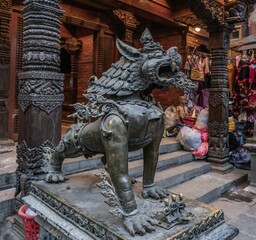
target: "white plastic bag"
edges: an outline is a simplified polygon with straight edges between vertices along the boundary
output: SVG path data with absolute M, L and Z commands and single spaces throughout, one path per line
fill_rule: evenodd
M 179 133 L 176 138 L 176 139 L 186 150 L 193 151 L 197 149 L 201 144 L 201 136 L 200 132 L 195 129 L 190 128 L 186 126 L 185 126 L 181 128 Z
M 165 128 L 168 129 L 168 128 L 175 127 L 177 125 L 178 117 L 176 110 L 177 109 L 173 106 L 168 107 L 165 111 L 164 117 L 165 121 Z

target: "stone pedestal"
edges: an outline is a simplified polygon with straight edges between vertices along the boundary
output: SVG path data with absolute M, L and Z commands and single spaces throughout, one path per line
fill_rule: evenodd
M 238 229 L 226 224 L 224 220 L 224 213 L 220 209 L 189 199 L 184 199 L 187 205 L 187 211 L 191 212 L 194 216 L 188 224 L 177 225 L 169 230 L 156 225 L 156 231 L 142 236 L 131 237 L 123 228 L 123 220 L 110 214 L 108 210 L 112 209 L 104 202 L 105 199 L 101 193 L 102 190 L 95 185 L 102 181 L 94 174 L 100 171 L 95 171 L 88 173 L 83 173 L 72 175 L 66 182 L 59 184 L 50 184 L 43 182 L 33 182 L 31 186 L 31 191 L 30 195 L 23 198 L 24 202 L 38 214 L 36 220 L 41 226 L 40 239 L 81 239 L 85 240 L 94 239 L 108 240 L 127 239 L 135 239 L 146 240 L 151 239 L 158 240 L 205 239 L 216 239 L 220 240 L 225 239 L 231 239 L 238 234 Z M 164 205 L 163 201 L 149 200 L 144 200 L 141 196 L 141 183 L 137 183 L 133 188 L 136 195 L 136 199 L 138 207 L 141 213 L 149 214 L 163 211 Z
M 250 160 L 251 164 L 251 174 L 250 185 L 254 187 L 256 191 L 256 140 L 255 138 L 248 138 L 246 141 L 247 143 L 243 145 L 243 147 L 250 151 L 251 156 Z

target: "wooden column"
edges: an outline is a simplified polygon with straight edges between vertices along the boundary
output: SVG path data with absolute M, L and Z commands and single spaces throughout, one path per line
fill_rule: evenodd
M 227 75 L 227 68 L 228 58 L 227 53 L 230 46 L 230 34 L 233 29 L 235 22 L 245 21 L 246 6 L 243 2 L 234 0 L 221 2 L 216 0 L 204 1 L 206 0 L 188 0 L 189 6 L 199 20 L 200 18 L 207 27 L 209 34 L 209 47 L 211 51 L 211 85 L 209 90 L 210 94 L 209 99 L 209 121 L 208 125 L 209 131 L 209 142 L 208 161 L 211 162 L 213 170 L 221 173 L 225 173 L 233 169 L 232 165 L 229 162 L 229 150 L 228 127 L 228 111 L 229 93 Z
M 210 42 L 209 44 L 211 52 L 211 74 L 212 78 L 211 82 L 211 86 L 209 90 L 210 94 L 209 99 L 209 122 L 208 126 L 209 130 L 209 144 L 208 161 L 211 162 L 213 170 L 223 173 L 227 172 L 233 169 L 233 166 L 229 162 L 229 150 L 228 127 L 228 104 L 229 100 L 228 77 L 227 69 L 228 59 L 228 52 L 230 41 L 230 34 L 233 28 L 233 27 L 227 24 L 216 26 L 209 26 L 209 36 Z
M 0 30 L 1 28 L 0 35 L 0 144 L 3 145 L 13 144 L 13 142 L 8 139 L 8 124 L 9 106 L 9 93 L 10 71 L 10 43 L 9 38 L 10 30 L 11 10 L 11 6 L 12 0 L 0 0 Z
M 59 0 L 24 0 L 25 9 L 23 9 L 24 25 L 24 30 L 23 37 L 24 41 L 23 48 L 23 72 L 19 74 L 19 88 L 18 103 L 20 108 L 19 113 L 19 125 L 17 153 L 17 160 L 18 166 L 16 171 L 17 181 L 16 196 L 21 190 L 24 195 L 29 193 L 31 181 L 43 178 L 43 172 L 41 168 L 44 165 L 42 156 L 44 147 L 48 146 L 53 147 L 59 142 L 61 134 L 61 111 L 64 98 L 63 91 L 63 83 L 64 75 L 59 73 L 60 69 L 60 18 L 63 12 L 60 8 L 60 4 Z
M 98 78 L 102 76 L 104 65 L 104 60 L 105 42 L 105 33 L 106 29 L 105 27 L 101 27 L 100 30 L 97 35 L 96 52 L 97 52 L 96 57 L 96 67 L 95 71 L 96 75 Z
M 71 68 L 70 81 L 70 85 L 72 89 L 72 103 L 76 103 L 77 101 L 77 91 L 78 73 L 78 57 L 81 51 L 82 47 L 82 41 L 75 38 L 71 38 L 66 40 L 65 44 L 66 42 L 68 52 L 71 54 Z

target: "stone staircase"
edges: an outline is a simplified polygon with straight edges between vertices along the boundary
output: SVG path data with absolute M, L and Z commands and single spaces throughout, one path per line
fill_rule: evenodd
M 210 203 L 234 187 L 248 180 L 248 171 L 236 169 L 233 171 L 224 175 L 219 174 L 211 171 L 211 166 L 208 162 L 195 160 L 190 152 L 184 151 L 180 145 L 174 138 L 163 138 L 160 149 L 160 155 L 155 178 L 156 184 L 169 190 L 174 193 L 182 193 L 186 197 L 198 200 L 206 203 Z M 0 222 L 7 216 L 13 213 L 15 201 L 14 197 L 15 173 L 16 166 L 12 169 L 8 169 L 8 172 L 0 171 Z M 66 159 L 62 169 L 67 175 L 80 172 L 93 170 L 94 169 L 103 167 L 101 160 L 102 155 L 97 155 L 94 157 L 89 159 L 85 159 L 82 157 L 74 159 Z M 129 175 L 138 181 L 142 181 L 143 163 L 142 157 L 143 155 L 141 150 L 129 153 Z M 22 228 L 21 221 L 15 217 L 13 223 L 17 232 L 19 232 Z

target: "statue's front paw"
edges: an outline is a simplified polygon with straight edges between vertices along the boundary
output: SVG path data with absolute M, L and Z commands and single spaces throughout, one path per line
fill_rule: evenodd
M 155 231 L 155 228 L 152 226 L 157 224 L 157 221 L 154 219 L 146 215 L 140 214 L 135 214 L 137 215 L 126 217 L 125 216 L 124 223 L 124 227 L 128 233 L 132 236 L 135 236 L 135 234 L 138 234 L 142 236 L 146 234 L 146 232 L 150 232 Z
M 150 197 L 157 200 L 161 198 L 161 199 L 164 198 L 170 194 L 164 189 L 154 185 L 151 186 L 143 186 L 143 192 L 142 194 L 144 198 L 148 198 Z
M 46 176 L 45 181 L 50 183 L 54 183 L 61 182 L 65 181 L 66 179 L 65 175 L 61 172 L 49 172 Z

